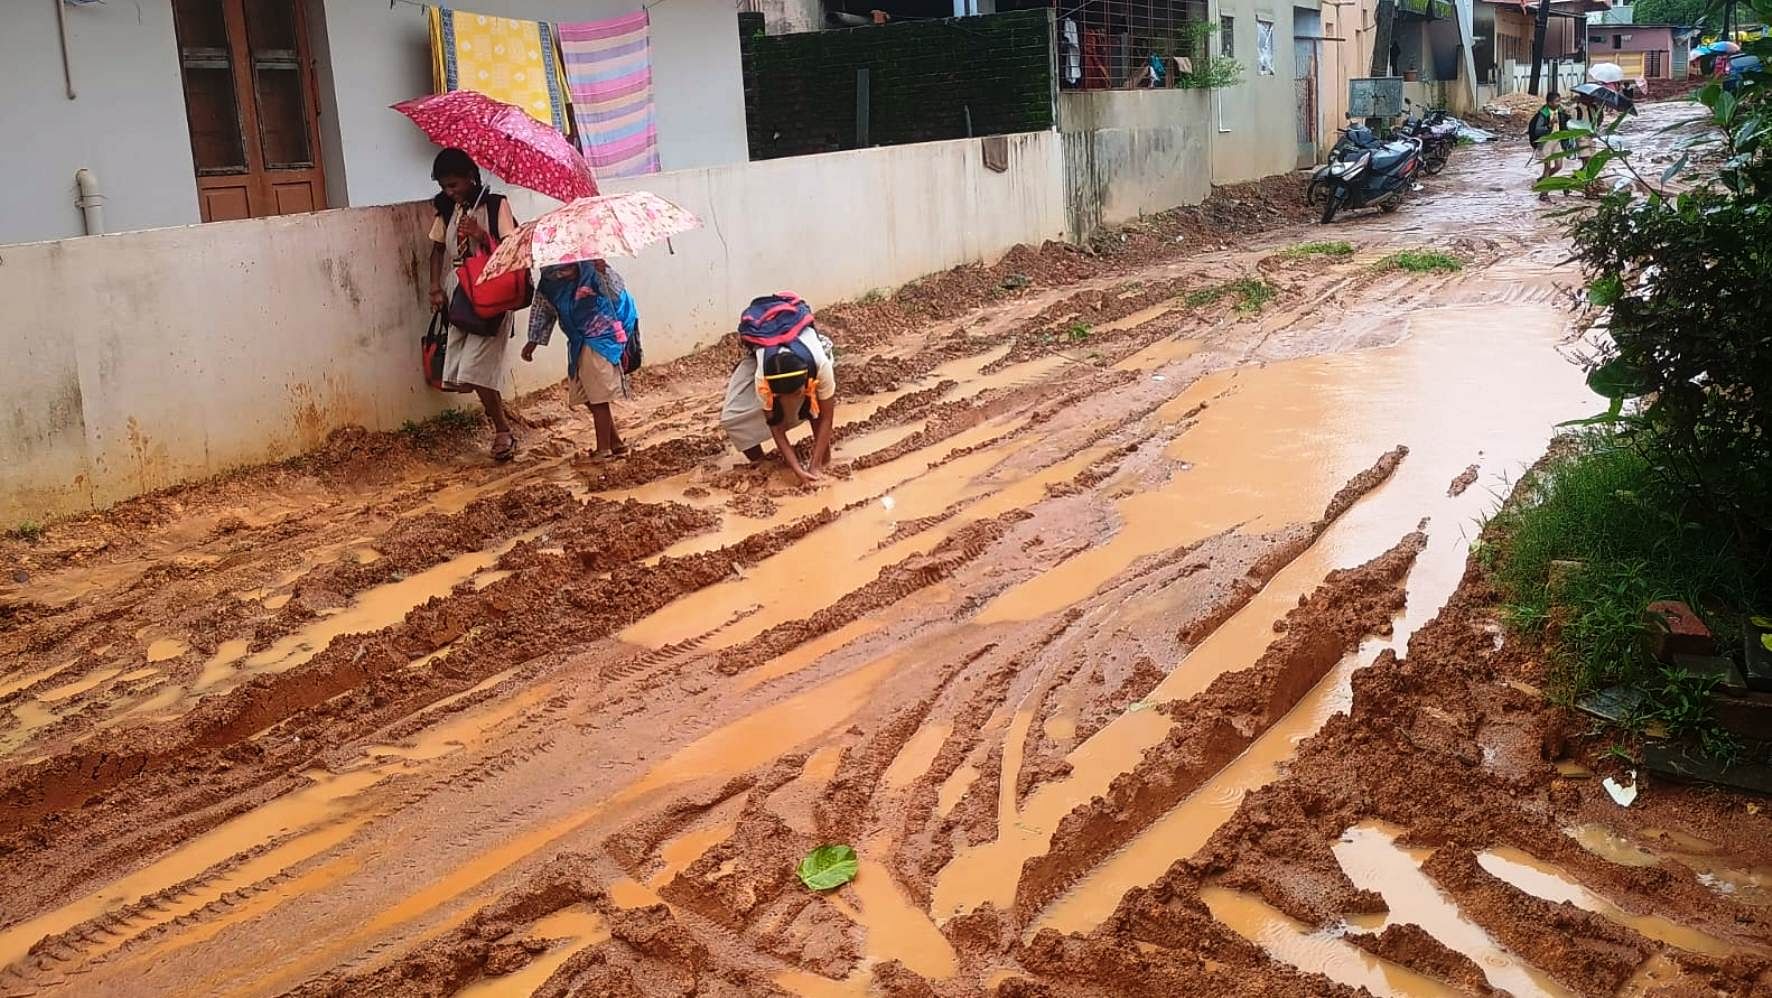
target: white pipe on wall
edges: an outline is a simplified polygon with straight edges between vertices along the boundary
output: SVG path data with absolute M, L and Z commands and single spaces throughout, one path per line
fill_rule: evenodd
M 64 69 L 64 79 L 67 100 L 75 100 L 77 96 L 72 77 L 71 62 L 69 50 L 65 8 L 63 0 L 53 0 L 57 15 L 58 31 L 61 53 Z
M 78 193 L 75 202 L 77 208 L 81 211 L 85 235 L 96 235 L 104 233 L 103 204 L 105 199 L 95 174 L 87 168 L 81 168 L 76 173 L 75 177 Z

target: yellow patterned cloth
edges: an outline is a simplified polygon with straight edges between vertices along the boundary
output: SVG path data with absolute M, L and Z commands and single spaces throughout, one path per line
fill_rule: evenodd
M 564 132 L 568 130 L 566 86 L 551 24 L 428 7 L 433 64 L 433 80 L 437 93 L 471 90 L 522 108 L 539 121 Z

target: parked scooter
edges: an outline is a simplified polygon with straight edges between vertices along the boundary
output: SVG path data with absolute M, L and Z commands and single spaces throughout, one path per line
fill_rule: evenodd
M 1329 162 L 1315 171 L 1306 192 L 1306 204 L 1314 204 L 1318 196 L 1324 199 L 1321 222 L 1329 223 L 1341 208 L 1377 207 L 1387 212 L 1395 210 L 1404 194 L 1413 188 L 1415 179 L 1423 168 L 1422 141 L 1411 136 L 1381 143 L 1368 127 L 1351 118 L 1332 151 Z
M 1404 120 L 1397 131 L 1400 135 L 1419 139 L 1422 143 L 1423 172 L 1428 175 L 1438 174 L 1446 165 L 1456 145 L 1459 126 L 1456 122 L 1448 120 L 1448 113 L 1443 109 L 1434 109 L 1423 113 L 1406 97 L 1404 102 L 1408 109 Z

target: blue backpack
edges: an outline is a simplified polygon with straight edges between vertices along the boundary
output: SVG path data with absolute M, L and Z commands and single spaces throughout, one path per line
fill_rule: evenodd
M 756 298 L 742 312 L 736 329 L 741 342 L 753 347 L 764 348 L 779 347 L 796 339 L 814 321 L 813 310 L 800 298 L 790 291 Z

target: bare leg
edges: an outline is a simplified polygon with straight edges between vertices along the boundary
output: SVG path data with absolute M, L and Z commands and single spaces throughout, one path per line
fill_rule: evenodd
M 596 440 L 596 449 L 598 453 L 612 452 L 623 446 L 614 422 L 610 405 L 606 403 L 588 403 L 587 406 L 593 418 Z
M 511 433 L 511 427 L 503 403 L 501 394 L 498 390 L 475 385 L 475 390 L 489 419 L 493 424 L 496 432 L 502 434 Z

